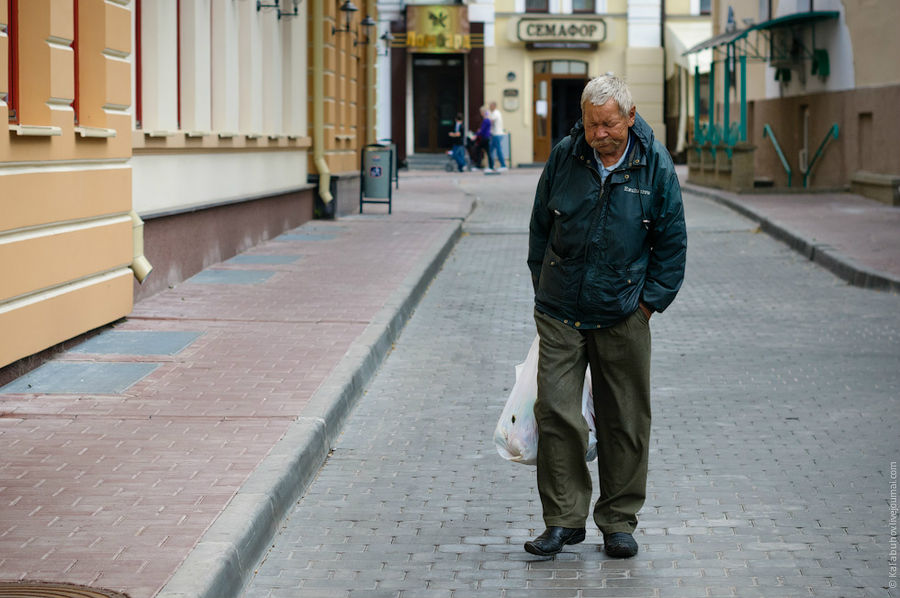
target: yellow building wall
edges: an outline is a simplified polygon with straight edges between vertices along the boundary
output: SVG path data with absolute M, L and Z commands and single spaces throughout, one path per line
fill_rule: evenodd
M 131 20 L 129 0 L 78 0 L 78 82 L 76 76 L 74 3 L 70 0 L 18 0 L 18 112 L 16 122 L 10 122 L 8 105 L 0 101 L 0 122 L 9 122 L 9 133 L 0 135 L 0 280 L 0 367 L 127 315 L 132 310 L 132 282 L 131 173 L 128 161 L 131 155 L 130 119 L 127 112 L 130 102 L 130 84 Z M 9 37 L 0 37 L 0 85 L 5 93 L 8 83 L 6 67 L 10 50 Z M 7 0 L 0 0 L 0 22 L 7 20 Z M 77 84 L 79 95 L 78 123 L 73 107 Z
M 895 59 L 900 53 L 900 38 L 897 34 L 897 25 L 900 20 L 900 3 L 895 0 L 869 0 L 865 2 L 844 2 L 845 18 L 853 43 L 853 50 L 855 82 L 857 88 L 895 84 L 900 83 L 900 61 Z
M 373 46 L 379 42 L 375 27 L 371 27 L 367 35 L 359 23 L 367 15 L 377 19 L 374 2 L 359 2 L 359 10 L 351 15 L 350 32 L 335 30 L 347 28 L 346 14 L 339 10 L 340 2 L 324 2 L 323 40 L 323 69 L 324 99 L 323 108 L 324 136 L 323 143 L 326 163 L 332 174 L 359 171 L 360 149 L 374 140 L 375 114 L 368 110 L 368 105 L 375 100 L 368 92 L 369 87 L 373 87 L 376 81 L 367 82 L 367 65 L 375 61 Z M 318 173 L 311 153 L 308 163 L 309 173 Z M 318 25 L 310 18 L 309 40 L 313 38 L 312 28 Z M 313 112 L 311 96 L 309 110 L 311 125 Z M 312 75 L 310 71 L 309 90 L 313 88 Z
M 625 54 L 626 62 L 624 75 L 632 94 L 636 106 L 644 120 L 653 128 L 655 136 L 660 140 L 664 142 L 666 138 L 666 131 L 663 116 L 663 78 L 664 54 L 662 48 L 628 48 Z

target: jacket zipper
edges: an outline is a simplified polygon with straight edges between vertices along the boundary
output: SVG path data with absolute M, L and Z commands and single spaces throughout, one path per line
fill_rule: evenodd
M 611 185 L 603 180 L 596 168 L 585 164 L 585 167 L 596 177 L 600 179 L 601 184 L 599 201 L 598 202 L 598 210 L 595 214 L 587 233 L 587 236 L 584 245 L 583 261 L 585 275 L 588 267 L 588 255 L 591 245 L 591 241 L 597 220 L 602 214 L 606 201 L 608 201 L 608 194 L 607 192 Z M 581 321 L 582 317 L 582 312 L 581 303 L 584 280 L 583 274 L 579 282 L 578 294 L 576 301 L 576 321 Z M 607 178 L 608 182 L 612 173 Z

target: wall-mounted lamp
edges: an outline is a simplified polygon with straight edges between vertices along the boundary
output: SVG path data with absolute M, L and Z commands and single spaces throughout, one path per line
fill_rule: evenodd
M 385 48 L 383 53 L 376 49 L 376 55 L 381 56 L 388 56 L 390 52 L 391 43 L 394 39 L 394 36 L 389 32 L 391 31 L 386 31 L 380 38 L 385 44 Z
M 353 4 L 352 0 L 345 0 L 339 10 L 345 14 L 346 22 L 345 27 L 339 28 L 332 27 L 332 31 L 333 35 L 337 33 L 351 32 L 350 25 L 353 13 L 358 11 L 358 8 Z
M 363 41 L 359 41 L 359 34 L 358 36 L 359 27 L 357 30 L 357 38 L 354 42 L 354 46 L 365 45 L 370 44 L 369 33 L 369 28 L 376 26 L 376 22 L 367 14 L 364 19 L 360 22 L 359 26 L 365 29 L 365 38 Z
M 263 8 L 273 8 L 277 9 L 277 15 L 279 20 L 283 17 L 294 17 L 299 15 L 299 5 L 301 0 L 292 0 L 293 7 L 293 11 L 291 12 L 281 10 L 280 5 L 280 0 L 274 0 L 274 3 L 270 4 L 263 3 L 261 0 L 257 0 L 257 13 Z

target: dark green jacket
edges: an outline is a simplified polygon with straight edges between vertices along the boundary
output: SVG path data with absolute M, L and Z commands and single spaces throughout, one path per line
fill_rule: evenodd
M 666 149 L 656 141 L 649 125 L 638 114 L 631 130 L 631 146 L 625 161 L 602 184 L 592 148 L 586 143 L 582 122 L 578 122 L 570 135 L 554 147 L 537 186 L 530 226 L 528 265 L 532 272 L 536 309 L 580 329 L 611 326 L 633 313 L 642 301 L 656 311 L 663 311 L 674 299 L 683 281 L 687 242 L 681 192 L 673 163 Z

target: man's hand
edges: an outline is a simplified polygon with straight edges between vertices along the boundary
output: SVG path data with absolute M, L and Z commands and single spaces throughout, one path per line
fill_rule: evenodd
M 653 312 L 647 305 L 640 301 L 639 306 L 639 307 L 643 312 L 649 322 Z

